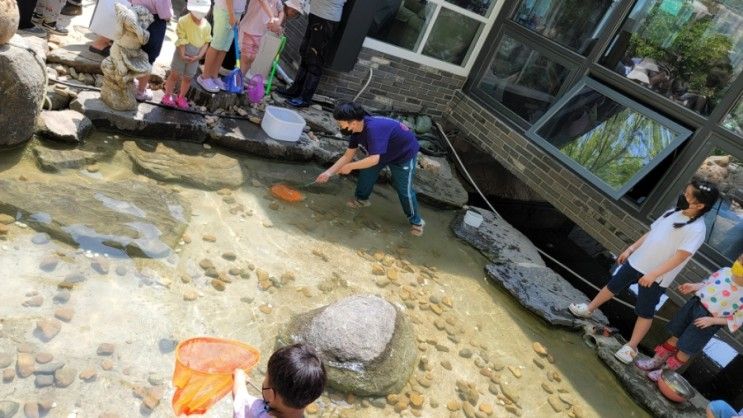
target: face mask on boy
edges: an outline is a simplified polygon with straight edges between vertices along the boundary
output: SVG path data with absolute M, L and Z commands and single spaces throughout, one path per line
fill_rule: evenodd
M 731 268 L 731 271 L 733 275 L 739 277 L 743 277 L 743 263 L 740 263 L 742 262 L 736 260 L 733 264 Z
M 196 18 L 200 20 L 204 18 L 205 17 L 207 13 L 194 11 L 189 12 Z

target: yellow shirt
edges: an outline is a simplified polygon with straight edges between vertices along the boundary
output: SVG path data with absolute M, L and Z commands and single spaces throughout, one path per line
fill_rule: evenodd
M 205 19 L 201 19 L 200 25 L 195 22 L 190 13 L 179 18 L 176 28 L 177 39 L 176 46 L 180 46 L 190 44 L 200 49 L 204 44 L 211 42 L 211 26 Z

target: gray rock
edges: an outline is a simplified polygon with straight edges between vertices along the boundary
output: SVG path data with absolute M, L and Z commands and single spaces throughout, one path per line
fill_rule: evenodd
M 0 90 L 2 94 L 2 105 L 0 109 L 0 127 L 4 128 L 0 137 L 0 148 L 11 147 L 25 142 L 31 138 L 34 132 L 36 119 L 40 111 L 45 87 L 46 70 L 43 61 L 25 48 L 30 46 L 21 36 L 15 35 L 10 42 L 23 47 L 4 45 L 0 47 Z
M 612 370 L 624 388 L 629 392 L 630 396 L 652 413 L 653 416 L 661 418 L 688 418 L 705 416 L 705 409 L 709 401 L 696 391 L 692 399 L 682 404 L 675 403 L 667 400 L 657 388 L 657 384 L 646 377 L 642 371 L 633 365 L 624 365 L 613 354 L 626 342 L 613 337 L 594 336 L 596 343 L 596 347 L 599 358 Z
M 323 360 L 328 371 L 328 384 L 342 393 L 353 393 L 360 396 L 381 396 L 392 393 L 398 393 L 406 383 L 413 369 L 417 353 L 411 325 L 405 315 L 393 305 L 380 297 L 371 295 L 356 295 L 338 301 L 332 304 L 295 317 L 291 321 L 284 335 L 279 338 L 279 344 L 303 341 L 314 347 Z
M 297 142 L 280 141 L 270 138 L 259 126 L 247 120 L 229 119 L 220 119 L 209 132 L 209 142 L 215 144 L 240 151 L 265 157 L 293 161 L 310 161 L 314 157 L 315 145 L 304 133 Z
M 87 91 L 79 93 L 78 97 L 70 104 L 70 108 L 82 113 L 91 120 L 95 127 L 103 130 L 116 131 L 122 131 L 134 136 L 163 140 L 167 139 L 201 143 L 207 139 L 207 127 L 203 116 L 184 112 L 177 112 L 146 103 L 140 103 L 134 111 L 117 111 L 110 108 L 100 99 L 100 93 Z
M 484 209 L 473 207 L 467 209 L 480 213 L 483 217 L 483 221 L 479 228 L 474 228 L 464 223 L 465 210 L 459 212 L 452 222 L 451 227 L 455 235 L 479 250 L 491 261 L 495 263 L 527 263 L 539 266 L 545 266 L 536 248 L 528 238 L 498 215 Z
M 50 386 L 54 384 L 54 378 L 53 374 L 40 374 L 35 376 L 35 383 L 36 387 L 41 388 Z
M 190 213 L 186 204 L 177 194 L 151 184 L 130 180 L 119 182 L 100 182 L 81 178 L 78 182 L 66 181 L 55 181 L 52 185 L 45 182 L 24 182 L 12 180 L 0 181 L 0 206 L 29 217 L 29 226 L 49 234 L 54 238 L 75 245 L 108 249 L 113 253 L 121 250 L 132 256 L 165 257 L 178 242 L 188 223 Z M 45 221 L 35 221 L 31 214 L 46 213 Z
M 149 141 L 127 141 L 124 145 L 124 150 L 136 166 L 150 176 L 159 180 L 184 182 L 204 189 L 217 190 L 226 187 L 232 188 L 240 186 L 245 180 L 238 160 L 223 154 L 211 152 L 206 153 L 202 146 L 197 144 L 173 142 L 154 143 Z
M 42 136 L 52 140 L 71 143 L 77 143 L 81 141 L 89 134 L 92 129 L 93 125 L 89 119 L 79 112 L 67 109 L 58 111 L 42 111 L 38 121 L 37 132 Z
M 46 244 L 50 242 L 50 236 L 46 233 L 41 232 L 43 233 L 38 233 L 34 235 L 31 239 L 32 243 L 36 244 L 37 245 L 42 245 Z
M 570 303 L 588 303 L 589 299 L 562 277 L 547 267 L 529 264 L 515 264 L 511 263 L 501 264 L 490 263 L 485 267 L 488 278 L 501 285 L 525 307 L 553 325 L 557 325 L 575 329 L 582 328 L 590 321 L 576 318 L 569 312 L 568 307 Z M 608 325 L 608 319 L 598 310 L 593 316 L 590 322 L 596 322 L 602 325 Z
M 73 368 L 69 367 L 65 367 L 55 371 L 54 375 L 55 385 L 63 388 L 68 386 L 73 383 L 77 375 L 77 370 Z
M 298 109 L 298 112 L 305 120 L 307 124 L 313 131 L 326 134 L 333 135 L 339 132 L 338 126 L 333 116 L 332 112 L 322 110 L 311 107 Z
M 70 103 L 73 98 L 71 95 L 60 89 L 50 89 L 47 93 L 48 98 L 51 103 L 51 110 L 63 110 L 68 108 Z
M 0 401 L 0 418 L 10 418 L 14 417 L 18 410 L 19 410 L 20 404 L 16 402 L 10 401 Z
M 10 354 L 6 353 L 0 353 L 0 369 L 3 369 L 9 366 L 12 362 L 12 357 Z
M 34 374 L 38 375 L 42 374 L 47 375 L 53 375 L 56 371 L 64 366 L 64 362 L 51 362 L 45 364 L 37 365 L 34 371 Z
M 43 170 L 51 172 L 57 172 L 66 169 L 78 169 L 96 162 L 98 157 L 96 153 L 79 149 L 57 149 L 49 148 L 39 144 L 35 144 L 32 150 L 38 166 Z
M 58 304 L 64 304 L 68 302 L 71 296 L 71 292 L 66 289 L 62 289 L 57 292 L 53 298 L 53 301 Z
M 47 55 L 47 62 L 52 63 L 56 63 L 72 67 L 79 73 L 87 73 L 102 74 L 100 66 L 103 56 L 90 52 L 87 44 L 72 43 L 54 49 Z
M 18 29 L 19 21 L 19 10 L 15 2 L 9 1 L 3 1 L 0 5 L 0 45 L 4 45 L 11 39 Z
M 419 154 L 417 167 L 414 180 L 415 189 L 421 200 L 431 204 L 439 206 L 460 208 L 466 204 L 469 197 L 467 192 L 448 162 L 446 158 L 430 157 Z

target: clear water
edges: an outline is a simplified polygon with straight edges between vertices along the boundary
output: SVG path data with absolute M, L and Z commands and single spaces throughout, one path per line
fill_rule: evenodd
M 231 213 L 222 195 L 175 184 L 162 185 L 176 190 L 193 206 L 187 233 L 192 242 L 179 245 L 171 257 L 163 259 L 131 259 L 110 253 L 111 271 L 104 276 L 91 270 L 89 256 L 102 248 L 76 248 L 54 240 L 41 246 L 30 242 L 36 231 L 13 224 L 5 240 L 0 240 L 0 352 L 15 355 L 19 343 L 30 342 L 79 372 L 93 366 L 98 378 L 89 383 L 77 378 L 68 388 L 35 388 L 33 376 L 0 384 L 0 398 L 21 402 L 54 401 L 49 417 L 96 417 L 105 411 L 124 416 L 172 417 L 170 379 L 174 365 L 173 342 L 195 336 L 208 335 L 238 339 L 258 347 L 264 356 L 252 376 L 259 383 L 277 333 L 290 317 L 362 291 L 381 295 L 404 308 L 413 321 L 421 352 L 432 366 L 430 388 L 413 383 L 426 400 L 416 415 L 428 417 L 448 417 L 447 402 L 457 399 L 456 380 L 472 382 L 480 393 L 479 400 L 494 406 L 494 417 L 508 414 L 497 397 L 488 391 L 489 379 L 480 373 L 476 354 L 467 360 L 457 353 L 466 347 L 476 353 L 485 347 L 489 360 L 521 371 L 519 379 L 507 368 L 500 372 L 502 381 L 519 393 L 522 417 L 556 416 L 541 386 L 548 371 L 557 370 L 563 382 L 550 385 L 564 389 L 587 416 L 618 417 L 644 417 L 648 414 L 634 403 L 579 335 L 548 327 L 484 277 L 485 257 L 454 237 L 448 226 L 455 212 L 422 207 L 427 223 L 425 239 L 411 238 L 394 193 L 386 186 L 377 188 L 372 207 L 355 212 L 343 204 L 352 193 L 353 183 L 347 180 L 313 190 L 304 202 L 292 205 L 275 202 L 264 187 L 254 187 L 250 179 L 231 195 L 253 215 Z M 91 176 L 107 180 L 148 179 L 134 172 L 128 159 L 112 137 L 97 133 L 87 144 L 115 152 L 109 160 L 99 162 L 99 173 L 71 169 L 53 175 L 39 171 L 29 149 L 0 154 L 0 178 L 47 182 Z M 74 316 L 50 342 L 41 342 L 33 333 L 37 319 L 53 317 L 56 284 L 71 272 L 85 272 L 89 279 L 74 289 L 66 306 L 74 308 Z M 235 276 L 224 292 L 215 291 L 197 264 L 208 257 L 222 273 L 233 267 L 249 269 L 251 264 L 277 278 L 289 272 L 296 278 L 279 287 L 261 291 L 254 271 L 247 280 Z M 414 416 L 411 407 L 398 414 L 389 404 L 382 410 L 365 400 L 327 392 L 318 402 L 320 416 Z M 435 277 L 418 282 L 418 274 L 402 273 L 397 283 L 380 288 L 371 272 L 374 253 L 380 251 L 411 263 L 417 273 L 423 265 L 435 270 Z M 430 310 L 421 310 L 417 301 L 432 295 L 451 297 L 453 307 L 448 315 L 464 330 L 457 345 L 433 324 L 440 316 Z M 165 382 L 160 404 L 150 412 L 134 394 L 136 386 L 152 387 L 148 380 Z M 556 359 L 543 370 L 533 363 L 535 340 L 543 344 Z M 55 270 L 49 274 L 38 269 L 40 259 L 55 252 L 65 255 Z M 211 409 L 207 417 L 231 416 L 229 395 Z M 256 173 L 271 162 L 240 155 L 240 159 Z M 105 341 L 116 346 L 113 357 L 96 356 L 96 348 Z M 45 299 L 40 307 L 21 306 L 35 290 Z M 320 170 L 316 165 L 299 166 L 295 168 L 306 171 L 309 182 Z M 201 294 L 196 301 L 184 301 L 183 294 L 189 287 Z M 110 205 L 136 212 L 137 208 L 126 202 L 109 201 Z M 404 286 L 413 291 L 417 299 L 406 307 Z M 227 250 L 238 255 L 231 263 L 220 256 Z M 218 237 L 214 244 L 200 239 L 204 233 Z M 448 345 L 449 352 L 438 351 L 433 343 Z M 106 359 L 112 360 L 112 370 L 101 368 Z M 425 373 L 416 367 L 411 382 Z M 442 367 L 441 361 L 450 361 L 451 371 Z M 124 275 L 117 274 L 116 267 L 127 269 Z M 180 278 L 193 277 L 187 285 Z

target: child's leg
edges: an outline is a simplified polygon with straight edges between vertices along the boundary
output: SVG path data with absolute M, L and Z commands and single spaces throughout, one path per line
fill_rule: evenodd
M 181 78 L 181 82 L 180 86 L 179 95 L 180 98 L 184 98 L 188 91 L 190 87 L 191 83 L 191 77 L 184 76 L 182 77 Z
M 623 291 L 633 283 L 637 282 L 642 275 L 643 274 L 636 270 L 626 261 L 614 274 L 607 285 L 603 288 L 601 290 L 588 305 L 589 312 L 592 312 L 611 299 L 617 294 L 621 293 Z
M 206 59 L 204 69 L 204 77 L 214 79 L 218 77 L 218 72 L 223 60 L 233 41 L 233 30 L 229 23 L 229 16 L 226 10 L 215 6 L 212 11 L 213 17 L 213 34 L 209 49 L 206 55 Z
M 646 318 L 638 317 L 634 326 L 630 340 L 627 344 L 636 351 L 639 344 L 651 328 L 653 319 L 651 318 Z
M 650 329 L 655 313 L 655 308 L 659 301 L 662 294 L 665 293 L 665 288 L 661 287 L 658 283 L 654 283 L 649 287 L 639 286 L 638 296 L 635 308 L 635 312 L 638 317 L 633 330 L 631 338 L 627 345 L 636 351 L 639 344 Z
M 213 48 L 210 45 L 205 56 L 205 60 L 203 72 L 203 78 L 213 78 L 212 74 L 217 74 L 218 68 L 216 70 L 212 70 L 216 67 L 214 63 L 217 61 L 217 57 L 218 51 Z
M 46 5 L 45 9 L 43 13 L 44 17 L 44 21 L 48 23 L 55 23 L 60 15 L 61 10 L 64 5 L 66 0 L 45 0 Z
M 180 75 L 176 71 L 171 69 L 170 73 L 167 79 L 164 87 L 165 95 L 172 95 L 178 82 Z
M 139 93 L 144 93 L 146 90 L 148 85 L 149 79 L 149 74 L 145 75 L 137 78 L 138 84 L 138 89 L 137 89 Z

